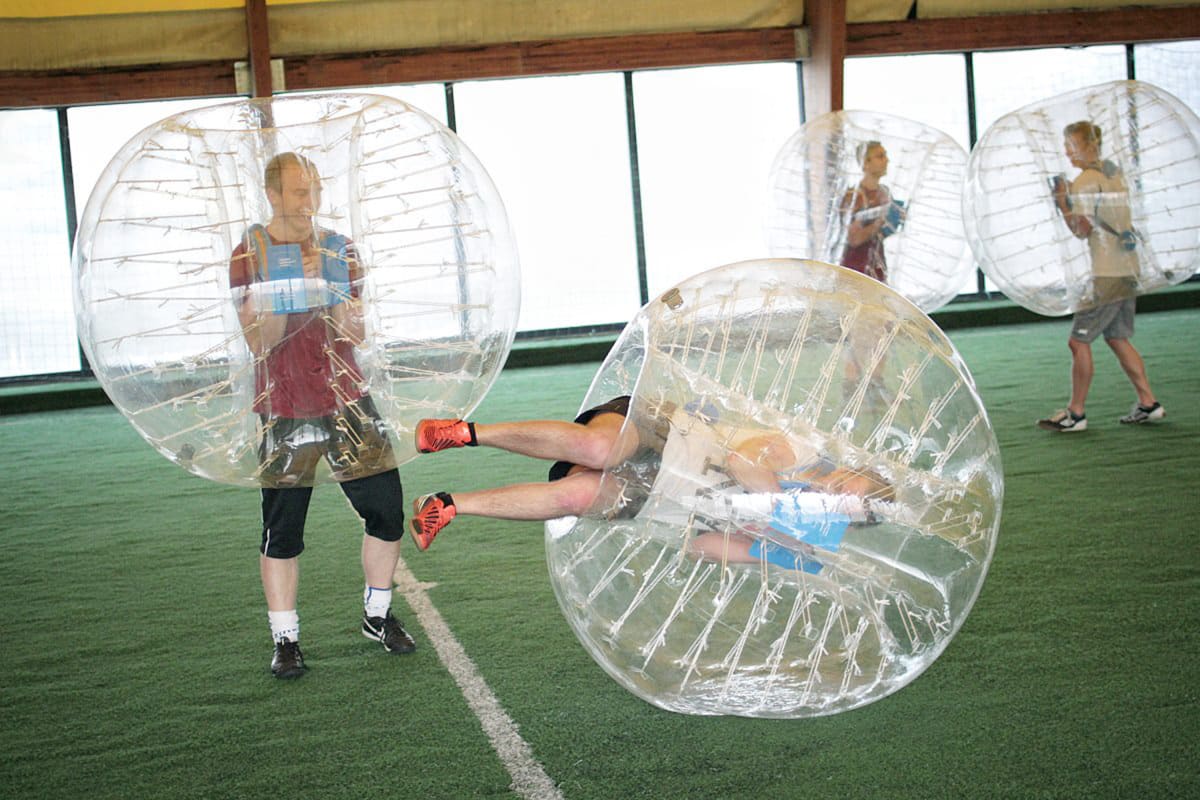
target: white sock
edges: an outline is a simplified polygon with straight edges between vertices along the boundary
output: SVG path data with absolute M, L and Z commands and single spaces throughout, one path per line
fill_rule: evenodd
M 294 642 L 299 642 L 299 619 L 297 609 L 285 611 L 267 611 L 273 639 L 276 643 L 286 639 Z
M 384 617 L 390 608 L 392 593 L 391 587 L 384 589 L 368 586 L 364 590 L 363 600 L 366 617 Z

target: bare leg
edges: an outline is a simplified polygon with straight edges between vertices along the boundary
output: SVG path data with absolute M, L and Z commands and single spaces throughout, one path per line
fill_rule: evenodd
M 615 413 L 603 413 L 595 416 L 585 425 L 569 422 L 545 420 L 487 424 L 474 423 L 477 445 L 492 447 L 523 455 L 550 460 L 565 460 L 592 469 L 602 469 L 605 461 L 617 440 L 625 417 Z
M 1080 341 L 1070 337 L 1068 341 L 1072 357 L 1071 384 L 1071 398 L 1068 409 L 1077 415 L 1083 415 L 1087 396 L 1089 392 L 1094 373 L 1094 361 L 1090 343 Z
M 1136 348 L 1126 339 L 1107 339 L 1107 343 L 1113 351 L 1135 390 L 1139 404 L 1145 407 L 1150 407 L 1157 401 L 1150 387 L 1143 360 Z
M 689 547 L 691 553 L 699 558 L 718 561 L 723 560 L 729 562 L 746 562 L 759 561 L 757 557 L 751 556 L 749 551 L 755 541 L 751 538 L 740 534 L 731 533 L 727 537 L 724 533 L 708 532 L 697 536 L 691 540 Z
M 600 471 L 587 469 L 575 472 L 560 480 L 546 483 L 525 483 L 483 490 L 452 493 L 458 514 L 463 514 L 513 520 L 548 520 L 563 516 L 583 514 L 591 506 L 598 492 L 601 475 Z
M 269 611 L 289 611 L 297 608 L 299 573 L 298 558 L 279 559 L 260 555 L 260 572 L 266 600 Z
M 364 575 L 367 585 L 372 587 L 381 588 L 392 587 L 393 577 L 400 552 L 400 540 L 392 541 L 386 541 L 364 534 L 362 543 L 361 556 Z

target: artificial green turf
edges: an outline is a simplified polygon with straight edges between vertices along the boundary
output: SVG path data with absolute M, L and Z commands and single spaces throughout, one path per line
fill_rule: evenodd
M 626 692 L 591 661 L 560 615 L 546 573 L 540 524 L 459 519 L 426 554 L 406 547 L 405 558 L 443 616 L 565 798 L 1055 798 L 1200 796 L 1200 642 L 1200 551 L 1195 538 L 1200 435 L 1199 311 L 1141 314 L 1135 339 L 1169 415 L 1165 424 L 1132 428 L 1115 424 L 1133 400 L 1122 373 L 1101 343 L 1087 433 L 1056 436 L 1036 429 L 1033 420 L 1066 403 L 1068 366 L 1066 321 L 952 332 L 951 337 L 971 367 L 1001 443 L 1007 486 L 1000 539 L 986 584 L 967 622 L 943 655 L 915 683 L 868 707 L 827 718 L 791 721 L 692 717 L 661 711 Z M 297 682 L 277 682 L 267 674 L 270 646 L 257 572 L 257 495 L 190 477 L 155 454 L 112 408 L 103 408 L 0 417 L 4 445 L 0 552 L 0 797 L 360 797 L 384 793 L 439 798 L 512 797 L 509 776 L 402 599 L 396 607 L 423 645 L 413 656 L 388 656 L 357 634 L 361 577 L 355 519 L 334 486 L 319 487 L 312 508 L 300 603 L 309 674 Z M 596 364 L 506 370 L 475 416 L 489 420 L 572 416 L 585 392 Z M 545 465 L 494 451 L 470 450 L 421 458 L 402 468 L 408 495 L 543 478 Z

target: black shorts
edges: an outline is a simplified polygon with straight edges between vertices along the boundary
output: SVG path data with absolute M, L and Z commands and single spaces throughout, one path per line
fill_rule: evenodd
M 404 512 L 402 488 L 398 470 L 394 468 L 381 473 L 341 482 L 339 486 L 363 522 L 365 534 L 384 541 L 398 541 L 404 533 Z M 262 511 L 263 527 L 260 553 L 272 558 L 285 559 L 298 556 L 304 549 L 303 541 L 306 518 L 313 487 L 296 487 L 292 488 L 262 488 Z
M 573 421 L 578 424 L 585 425 L 596 416 L 602 413 L 617 413 L 624 417 L 628 415 L 631 398 L 628 394 L 613 399 L 605 403 L 582 412 Z M 564 478 L 576 464 L 564 461 L 558 461 L 553 464 L 549 471 L 548 480 L 552 482 Z
M 402 488 L 386 428 L 369 396 L 347 404 L 332 416 L 305 419 L 263 418 L 264 433 L 260 446 L 263 527 L 260 552 L 272 558 L 292 558 L 302 553 L 305 524 L 317 465 L 323 459 L 329 464 L 332 475 L 363 522 L 366 534 L 384 541 L 397 541 L 405 531 Z

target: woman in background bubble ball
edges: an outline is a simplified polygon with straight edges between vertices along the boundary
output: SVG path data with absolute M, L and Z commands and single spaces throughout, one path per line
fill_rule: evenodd
M 887 283 L 887 266 L 883 239 L 895 232 L 902 219 L 900 208 L 893 203 L 889 188 L 880 181 L 888 171 L 888 152 L 878 140 L 871 140 L 860 145 L 855 153 L 863 169 L 863 177 L 859 184 L 843 196 L 839 209 L 842 218 L 847 220 L 846 245 L 840 261 L 842 265 L 882 282 Z

